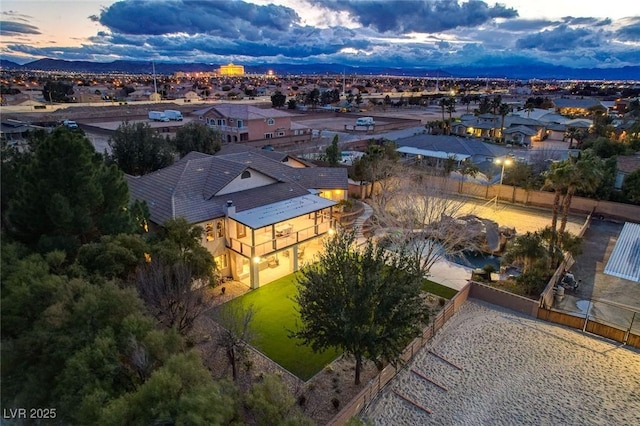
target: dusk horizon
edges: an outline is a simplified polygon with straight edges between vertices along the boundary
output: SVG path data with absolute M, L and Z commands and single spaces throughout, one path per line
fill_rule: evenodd
M 484 1 L 430 0 L 414 0 L 397 2 L 357 1 L 251 0 L 196 2 L 181 0 L 162 1 L 158 0 L 87 2 L 58 2 L 52 10 L 52 3 L 40 1 L 27 2 L 7 0 L 2 5 L 0 58 L 22 65 L 44 59 L 106 63 L 117 61 L 153 61 L 157 63 L 191 64 L 196 63 L 215 65 L 236 63 L 251 67 L 287 65 L 293 67 L 339 65 L 354 68 L 378 68 L 444 70 L 456 75 L 456 70 L 467 69 L 479 76 L 484 70 L 532 67 L 532 71 L 557 67 L 575 70 L 602 70 L 602 76 L 613 70 L 630 69 L 631 76 L 640 65 L 640 15 L 618 9 L 544 1 L 532 2 L 513 0 L 492 4 Z M 550 74 L 531 78 L 551 78 Z

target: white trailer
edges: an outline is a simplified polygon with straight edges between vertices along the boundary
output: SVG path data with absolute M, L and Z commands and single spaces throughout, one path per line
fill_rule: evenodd
M 166 116 L 164 112 L 158 111 L 149 111 L 148 116 L 149 119 L 155 121 L 168 122 L 169 120 L 170 119 Z
M 181 112 L 177 110 L 165 110 L 164 113 L 169 120 L 179 121 L 183 121 L 183 116 Z
M 356 126 L 371 126 L 375 125 L 375 122 L 373 117 L 361 117 L 356 119 Z

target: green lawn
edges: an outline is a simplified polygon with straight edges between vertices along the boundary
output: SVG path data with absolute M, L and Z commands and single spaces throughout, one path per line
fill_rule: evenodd
M 429 280 L 425 280 L 423 283 L 422 288 L 423 291 L 442 297 L 446 299 L 451 299 L 458 291 L 454 289 L 447 287 Z
M 251 325 L 256 335 L 252 344 L 274 361 L 301 379 L 306 381 L 321 370 L 338 356 L 339 352 L 331 350 L 315 354 L 309 346 L 299 346 L 300 341 L 288 338 L 289 330 L 296 330 L 296 323 L 299 323 L 299 316 L 296 310 L 296 303 L 291 299 L 296 295 L 295 275 L 291 274 L 250 292 L 229 302 L 233 304 L 240 304 L 244 307 L 254 306 L 255 315 Z
M 292 299 L 296 293 L 295 275 L 291 274 L 250 292 L 229 302 L 233 304 L 239 304 L 246 309 L 253 304 L 255 313 L 252 324 L 252 328 L 256 336 L 252 344 L 274 361 L 301 379 L 306 381 L 333 361 L 341 353 L 331 350 L 320 353 L 314 353 L 309 346 L 299 346 L 300 341 L 288 337 L 290 330 L 295 330 L 300 318 L 296 310 L 296 304 Z M 458 291 L 425 279 L 422 289 L 425 291 L 450 300 Z

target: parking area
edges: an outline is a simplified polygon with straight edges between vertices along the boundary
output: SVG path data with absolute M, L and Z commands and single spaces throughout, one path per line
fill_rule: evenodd
M 556 308 L 571 312 L 578 312 L 583 314 L 589 309 L 588 300 L 592 299 L 601 301 L 589 310 L 590 314 L 598 316 L 606 322 L 619 325 L 627 322 L 632 314 L 632 310 L 640 312 L 640 283 L 606 274 L 604 270 L 624 224 L 625 223 L 594 219 L 585 234 L 582 246 L 583 253 L 575 257 L 575 263 L 571 269 L 576 279 L 581 281 L 580 286 L 577 291 L 568 293 L 562 301 L 556 304 Z

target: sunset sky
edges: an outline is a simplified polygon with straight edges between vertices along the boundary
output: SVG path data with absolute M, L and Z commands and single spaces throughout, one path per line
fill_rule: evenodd
M 599 67 L 604 68 L 640 65 L 640 5 L 637 1 L 593 2 L 558 0 L 514 0 L 497 3 L 480 1 L 430 0 L 381 1 L 375 0 L 336 0 L 308 1 L 300 0 L 254 1 L 128 0 L 120 1 L 96 0 L 61 1 L 1 0 L 0 53 L 2 58 L 22 63 L 41 58 L 109 62 L 117 59 L 183 62 L 260 64 L 271 63 L 333 63 L 406 67 L 445 67 L 449 65 L 514 65 L 535 61 L 577 68 Z

